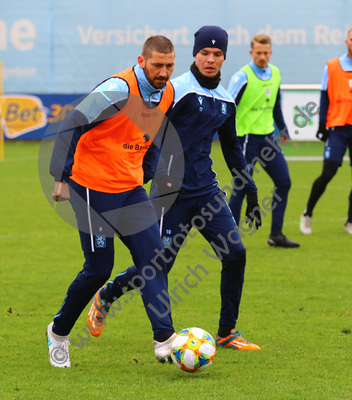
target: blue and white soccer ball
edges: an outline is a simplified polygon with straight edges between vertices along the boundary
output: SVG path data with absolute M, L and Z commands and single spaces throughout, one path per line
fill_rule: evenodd
M 204 330 L 196 327 L 192 327 L 183 330 L 177 334 L 171 345 L 171 356 L 175 365 L 182 370 L 191 373 L 203 371 L 211 365 L 214 359 L 216 352 L 216 345 L 212 336 Z

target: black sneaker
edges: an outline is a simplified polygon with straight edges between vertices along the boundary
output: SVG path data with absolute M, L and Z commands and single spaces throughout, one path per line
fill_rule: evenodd
M 296 248 L 300 246 L 300 244 L 296 242 L 290 240 L 286 238 L 286 236 L 282 234 L 278 234 L 280 235 L 274 236 L 270 235 L 268 240 L 268 244 L 271 246 L 289 248 Z

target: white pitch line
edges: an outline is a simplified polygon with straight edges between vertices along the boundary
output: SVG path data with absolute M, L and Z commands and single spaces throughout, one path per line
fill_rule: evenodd
M 4 238 L 17 239 L 22 238 L 41 237 L 49 237 L 68 236 L 76 236 L 77 234 L 77 232 L 73 233 L 70 233 L 54 234 L 47 233 L 39 234 L 18 235 L 9 234 L 7 235 L 0 235 L 0 238 Z
M 70 236 L 76 236 L 78 232 L 73 232 L 75 233 L 64 233 L 60 234 L 48 233 L 39 234 L 19 235 L 14 235 L 10 234 L 6 235 L 0 235 L 0 238 L 4 238 L 15 239 L 21 238 L 42 237 L 49 237 Z M 324 219 L 315 219 L 314 217 L 314 224 L 318 223 L 335 222 L 345 222 L 346 218 Z M 295 221 L 286 221 L 285 220 L 284 225 L 292 224 L 290 225 L 299 225 L 299 220 Z
M 346 218 L 330 219 L 319 220 L 314 218 L 313 217 L 314 226 L 316 223 L 320 224 L 318 223 L 336 222 L 346 222 Z M 285 220 L 284 225 L 299 225 L 300 221 L 298 220 L 296 221 L 286 221 Z
M 9 162 L 16 162 L 32 160 L 38 159 L 38 155 L 36 156 L 21 157 L 15 158 L 8 158 L 8 160 L 5 156 L 5 158 L 2 162 L 6 163 Z
M 305 185 L 301 185 L 293 184 L 290 190 L 291 191 L 298 189 L 311 189 L 312 185 L 310 184 Z M 260 186 L 260 188 L 272 188 L 274 187 L 273 183 L 258 183 L 258 186 Z M 348 186 L 344 186 L 346 187 L 334 187 L 333 190 L 350 191 L 350 187 Z M 256 182 L 256 179 L 253 180 Z M 224 189 L 225 191 L 227 190 L 225 189 Z M 332 188 L 332 185 L 331 186 Z
M 319 157 L 307 156 L 285 156 L 285 159 L 288 161 L 323 161 L 324 158 L 320 156 Z M 345 156 L 344 158 L 343 156 L 343 161 L 348 161 L 351 159 L 347 156 Z

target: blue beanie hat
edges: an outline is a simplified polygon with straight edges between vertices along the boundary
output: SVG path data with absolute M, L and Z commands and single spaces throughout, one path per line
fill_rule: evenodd
M 215 26 L 202 26 L 194 35 L 195 39 L 194 43 L 193 52 L 193 57 L 201 50 L 208 47 L 215 48 L 222 50 L 224 54 L 224 58 L 226 59 L 226 54 L 228 42 L 228 35 L 226 31 L 219 27 Z

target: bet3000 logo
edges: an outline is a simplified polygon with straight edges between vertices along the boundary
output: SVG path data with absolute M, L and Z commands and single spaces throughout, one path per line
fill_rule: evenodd
M 1 109 L 2 120 L 1 120 L 6 137 L 11 138 L 15 138 L 29 132 L 46 126 L 47 122 L 47 116 L 40 98 L 36 96 L 26 95 L 4 95 L 0 103 Z

